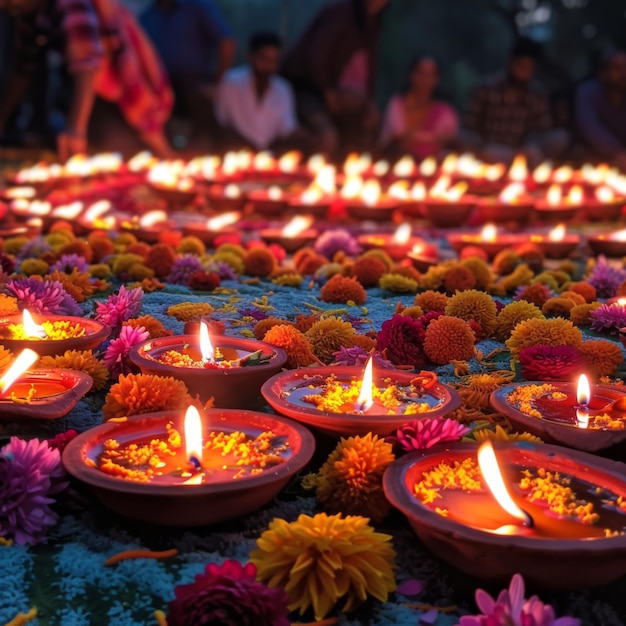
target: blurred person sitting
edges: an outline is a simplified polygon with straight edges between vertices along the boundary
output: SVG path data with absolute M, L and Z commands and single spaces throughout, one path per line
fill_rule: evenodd
M 172 84 L 175 96 L 174 118 L 188 124 L 186 135 L 187 148 L 194 150 L 206 150 L 216 126 L 213 113 L 213 104 L 217 85 L 223 75 L 233 64 L 236 51 L 236 43 L 232 29 L 223 16 L 219 6 L 214 0 L 155 0 L 140 16 L 141 23 L 159 53 Z
M 146 147 L 161 156 L 167 156 L 171 151 L 163 130 L 171 111 L 173 99 L 167 78 L 153 49 L 130 12 L 115 0 L 0 0 L 0 7 L 14 15 L 16 28 L 16 58 L 0 103 L 0 133 L 4 130 L 7 120 L 26 92 L 33 73 L 49 49 L 60 50 L 73 81 L 73 87 L 65 128 L 57 137 L 59 156 L 63 161 L 73 154 L 86 152 L 88 147 L 98 151 L 119 151 L 129 156 Z
M 227 71 L 218 86 L 216 100 L 216 117 L 222 128 L 222 149 L 227 150 L 235 150 L 246 146 L 258 151 L 269 150 L 278 153 L 301 147 L 305 135 L 298 127 L 292 88 L 286 80 L 276 75 L 279 69 L 282 43 L 280 38 L 272 33 L 256 33 L 250 40 L 248 52 L 248 63 Z
M 412 64 L 409 71 L 408 84 L 403 94 L 394 95 L 389 101 L 384 117 L 381 136 L 381 148 L 391 158 L 406 154 L 410 154 L 420 159 L 430 155 L 435 155 L 439 153 L 457 137 L 459 124 L 458 115 L 452 106 L 433 97 L 439 80 L 439 68 L 437 62 L 430 56 L 420 56 Z
M 590 151 L 592 158 L 607 159 L 626 172 L 626 50 L 612 50 L 603 55 L 597 76 L 579 86 L 575 98 L 575 117 L 578 130 L 582 140 Z
M 483 158 L 489 161 L 510 162 L 517 153 L 524 153 L 531 163 L 536 164 L 544 158 L 557 158 L 569 144 L 569 134 L 565 130 L 552 128 L 552 120 L 548 98 L 531 86 L 540 52 L 539 47 L 532 40 L 520 38 L 511 52 L 505 77 L 479 87 L 471 99 L 460 141 L 462 149 L 475 151 Z
M 301 36 L 288 55 L 283 67 L 283 74 L 295 88 L 298 114 L 304 125 L 314 131 L 320 140 L 320 149 L 331 157 L 337 157 L 340 145 L 344 152 L 371 149 L 377 132 L 380 117 L 374 101 L 375 92 L 376 62 L 381 22 L 381 15 L 389 0 L 342 0 L 324 7 Z

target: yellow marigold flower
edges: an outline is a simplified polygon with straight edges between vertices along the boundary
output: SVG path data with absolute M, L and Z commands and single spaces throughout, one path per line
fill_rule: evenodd
M 590 312 L 602 306 L 602 302 L 593 302 L 593 303 L 578 305 L 574 306 L 570 311 L 569 318 L 575 326 L 591 326 L 591 321 Z
M 197 256 L 201 256 L 205 254 L 206 249 L 205 245 L 202 240 L 195 236 L 187 236 L 182 238 L 177 247 L 178 254 L 192 254 Z
M 143 327 L 148 332 L 151 339 L 172 335 L 172 331 L 165 328 L 162 323 L 151 315 L 143 315 L 123 322 L 123 325 L 127 325 L 136 328 Z
M 572 299 L 566 297 L 556 296 L 548 299 L 542 306 L 542 311 L 546 317 L 553 317 L 557 316 L 562 317 L 569 318 L 569 311 L 576 305 Z
M 311 346 L 314 355 L 327 365 L 334 360 L 333 353 L 339 351 L 341 347 L 354 347 L 354 329 L 351 324 L 337 317 L 329 316 L 321 319 L 312 325 L 305 335 Z
M 448 300 L 445 310 L 446 315 L 469 321 L 473 320 L 479 323 L 486 336 L 490 336 L 494 331 L 496 327 L 497 308 L 495 303 L 491 296 L 481 291 L 472 289 L 467 291 L 458 292 Z
M 297 288 L 301 285 L 303 278 L 299 273 L 295 272 L 288 272 L 276 275 L 271 278 L 272 283 L 279 285 Z
M 208 315 L 214 310 L 213 306 L 205 302 L 198 302 L 194 303 L 190 302 L 183 302 L 178 304 L 172 305 L 167 309 L 167 315 L 175 317 L 178 320 L 183 322 L 196 320 Z
M 11 296 L 4 294 L 0 294 L 0 315 L 10 315 L 17 314 L 19 311 L 17 303 L 17 299 Z
M 505 343 L 513 356 L 517 356 L 522 348 L 537 345 L 562 346 L 566 345 L 579 347 L 582 342 L 582 332 L 569 320 L 558 317 L 551 319 L 530 319 L 523 321 L 516 325 L 509 338 Z
M 407 293 L 416 292 L 418 288 L 418 283 L 411 278 L 395 273 L 387 273 L 382 276 L 379 281 L 379 285 L 381 289 L 397 293 Z
M 129 253 L 123 253 L 114 256 L 111 263 L 112 271 L 116 276 L 120 276 L 129 272 L 130 268 L 136 264 L 143 265 L 145 261 L 143 257 L 137 254 Z
M 513 272 L 521 261 L 521 259 L 517 252 L 511 248 L 507 248 L 498 252 L 493 259 L 492 266 L 495 273 L 502 275 L 507 275 Z
M 35 258 L 26 258 L 20 265 L 20 272 L 27 276 L 36 275 L 40 275 L 42 276 L 47 273 L 49 269 L 49 265 L 45 261 Z
M 480 290 L 485 290 L 494 280 L 494 276 L 488 264 L 483 260 L 478 257 L 471 257 L 461 261 L 460 265 L 468 269 L 473 273 L 476 280 L 476 288 Z
M 304 367 L 319 362 L 313 353 L 311 346 L 305 335 L 291 324 L 283 323 L 275 323 L 263 334 L 263 341 L 281 349 L 287 354 L 288 359 L 287 363 L 287 367 L 291 368 Z
M 226 250 L 224 251 L 218 250 L 213 257 L 213 261 L 217 262 L 220 261 L 230 266 L 238 275 L 243 274 L 244 270 L 244 262 L 242 257 L 237 255 L 233 252 Z
M 620 346 L 612 341 L 599 339 L 601 340 L 591 340 L 583 341 L 577 348 L 584 354 L 588 367 L 594 372 L 597 377 L 608 376 L 614 376 L 618 368 L 623 363 L 624 359 Z
M 409 307 L 400 309 L 398 312 L 400 315 L 407 316 L 411 317 L 413 319 L 417 319 L 423 315 L 424 315 L 424 310 L 418 305 L 414 305 Z
M 93 380 L 93 386 L 94 390 L 99 390 L 103 388 L 108 378 L 109 374 L 107 367 L 94 355 L 92 350 L 79 351 L 75 350 L 68 350 L 63 355 L 51 356 L 45 356 L 41 358 L 39 365 L 44 368 L 58 368 L 75 370 L 83 372 L 89 375 Z
M 110 266 L 104 263 L 100 263 L 98 264 L 94 264 L 89 266 L 89 271 L 93 277 L 97 278 L 104 279 L 108 278 L 112 276 L 112 272 Z
M 105 420 L 119 417 L 143 414 L 161 411 L 185 408 L 194 401 L 189 394 L 185 383 L 170 377 L 163 377 L 154 375 L 132 374 L 120 375 L 118 382 L 112 386 L 106 397 L 103 414 Z
M 4 253 L 11 256 L 15 256 L 19 253 L 23 246 L 27 244 L 31 239 L 27 236 L 16 236 L 14 237 L 10 237 L 4 240 L 2 244 L 2 249 Z
M 371 257 L 377 259 L 383 263 L 388 271 L 395 264 L 387 252 L 380 248 L 374 248 L 363 253 L 360 258 L 369 258 Z
M 521 286 L 529 283 L 534 275 L 532 270 L 525 263 L 516 267 L 514 271 L 510 274 L 501 278 L 496 284 L 506 291 L 504 292 L 511 292 Z
M 522 321 L 533 318 L 544 319 L 544 316 L 540 309 L 534 304 L 525 300 L 519 300 L 507 304 L 499 313 L 496 320 L 496 328 L 494 334 L 495 338 L 499 341 L 504 342 L 508 339 L 515 326 Z
M 131 265 L 128 270 L 128 275 L 132 280 L 139 281 L 149 280 L 155 277 L 155 272 L 151 267 L 146 266 L 144 262 L 136 262 Z
M 124 232 L 117 235 L 114 240 L 114 245 L 121 247 L 127 247 L 133 244 L 137 243 L 138 240 L 134 234 L 128 232 Z
M 246 255 L 247 251 L 244 247 L 238 244 L 232 243 L 223 243 L 215 250 L 216 254 L 228 253 L 237 256 L 242 260 Z
M 367 518 L 355 516 L 328 515 L 321 513 L 314 516 L 300 515 L 296 521 L 291 523 L 276 517 L 257 540 L 257 548 L 250 553 L 250 560 L 257 568 L 257 578 L 272 587 L 284 588 L 290 600 L 289 610 L 298 610 L 301 615 L 311 606 L 316 620 L 324 619 L 339 599 L 346 599 L 342 611 L 349 612 L 366 600 L 369 594 L 383 603 L 396 588 L 394 575 L 395 557 L 390 535 L 375 532 Z
M 503 429 L 500 425 L 496 425 L 494 430 L 487 426 L 474 431 L 470 434 L 472 435 L 465 440 L 474 440 L 481 443 L 486 440 L 499 441 L 524 441 L 536 443 L 543 443 L 542 439 L 530 433 L 526 432 L 521 433 L 517 432 L 510 433 Z
M 432 290 L 428 290 L 418 294 L 415 298 L 414 304 L 421 307 L 425 313 L 432 311 L 444 311 L 448 301 L 448 296 L 444 293 Z
M 0 346 L 0 371 L 4 370 L 12 361 L 13 357 L 12 352 L 8 349 L 1 345 Z
M 342 438 L 337 446 L 320 469 L 316 482 L 316 496 L 318 501 L 332 512 L 342 512 L 346 514 L 363 515 L 379 522 L 388 514 L 390 508 L 382 488 L 382 478 L 385 470 L 394 460 L 392 445 L 370 432 L 362 437 L 358 436 L 346 439 Z

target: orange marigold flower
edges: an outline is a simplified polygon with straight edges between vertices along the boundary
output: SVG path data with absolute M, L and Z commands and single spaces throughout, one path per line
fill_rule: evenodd
M 582 342 L 578 347 L 585 357 L 589 369 L 599 378 L 603 376 L 614 376 L 617 370 L 624 360 L 623 354 L 619 345 L 609 340 L 588 340 Z
M 6 294 L 0 293 L 0 315 L 10 315 L 17 314 L 19 311 L 16 298 Z
M 425 312 L 421 307 L 417 305 L 412 305 L 414 306 L 398 308 L 396 310 L 397 314 L 408 316 L 414 319 L 417 319 L 423 316 Z
M 583 297 L 587 303 L 591 303 L 596 300 L 597 295 L 595 287 L 591 284 L 585 281 L 571 283 L 568 287 L 568 291 L 577 293 Z
M 101 390 L 105 385 L 109 375 L 108 370 L 104 363 L 95 356 L 92 350 L 79 351 L 75 350 L 68 350 L 63 355 L 49 356 L 45 356 L 40 359 L 39 365 L 44 368 L 54 368 L 69 369 L 83 372 L 89 375 L 93 380 L 93 386 L 94 390 Z
M 448 296 L 445 294 L 431 289 L 419 294 L 415 297 L 414 303 L 422 308 L 425 313 L 433 311 L 444 311 L 448 301 Z
M 13 359 L 13 355 L 11 351 L 0 344 L 0 371 L 4 370 L 11 363 Z
M 556 296 L 548 299 L 542 306 L 542 313 L 547 317 L 554 317 L 561 316 L 559 317 L 569 318 L 569 311 L 577 304 L 571 299 L 566 297 Z
M 165 328 L 162 322 L 150 315 L 144 315 L 139 317 L 130 319 L 122 323 L 122 326 L 127 325 L 136 328 L 143 327 L 148 332 L 151 339 L 173 335 L 173 331 Z
M 72 241 L 61 248 L 58 253 L 58 256 L 69 255 L 75 254 L 84 257 L 88 264 L 92 262 L 94 254 L 92 249 L 88 242 L 77 238 L 76 240 Z
M 530 346 L 541 345 L 558 346 L 567 345 L 579 347 L 582 342 L 582 332 L 569 320 L 558 317 L 551 319 L 528 319 L 517 324 L 513 330 L 509 339 L 505 342 L 512 355 L 517 356 L 522 348 Z
M 271 587 L 283 588 L 289 596 L 289 610 L 298 610 L 301 615 L 311 606 L 316 620 L 320 620 L 330 612 L 338 600 L 346 599 L 341 611 L 350 612 L 367 599 L 368 594 L 384 603 L 396 587 L 394 575 L 395 566 L 394 562 L 395 554 L 391 542 L 392 536 L 375 532 L 367 518 L 356 516 L 343 517 L 339 514 L 331 516 L 322 513 L 312 516 L 301 514 L 296 521 L 290 523 L 280 518 L 275 518 L 257 540 L 257 547 L 250 553 L 250 560 L 257 568 L 257 578 Z
M 302 314 L 297 314 L 295 321 L 295 327 L 299 330 L 304 333 L 310 329 L 320 318 L 319 314 L 313 313 L 308 315 Z
M 364 287 L 373 287 L 377 286 L 379 281 L 383 274 L 385 274 L 388 268 L 379 258 L 370 256 L 368 257 L 362 257 L 355 261 L 351 269 L 352 274 L 359 282 Z
M 196 320 L 208 315 L 214 310 L 212 305 L 206 302 L 182 302 L 168 307 L 167 311 L 167 315 L 175 317 L 178 320 L 183 322 Z
M 470 270 L 474 276 L 476 281 L 475 285 L 475 289 L 486 290 L 494 280 L 494 276 L 488 264 L 482 259 L 476 256 L 464 259 L 460 263 L 461 266 Z
M 324 363 L 328 364 L 334 361 L 334 352 L 338 352 L 341 347 L 354 347 L 354 329 L 351 324 L 337 317 L 329 316 L 321 319 L 312 326 L 305 334 L 305 335 L 311 346 L 314 355 Z
M 247 252 L 243 260 L 244 262 L 244 273 L 247 275 L 257 277 L 266 277 L 270 275 L 274 269 L 277 263 L 276 258 L 269 249 L 263 248 L 256 248 Z
M 358 305 L 362 305 L 367 300 L 367 295 L 363 286 L 359 283 L 357 279 L 336 274 L 320 289 L 320 300 L 331 303 L 347 303 L 351 301 Z
M 504 275 L 512 273 L 517 266 L 521 261 L 519 256 L 512 248 L 507 248 L 497 253 L 494 258 L 492 264 L 493 269 L 497 274 Z
M 263 338 L 265 342 L 282 349 L 288 356 L 287 367 L 290 368 L 305 367 L 319 362 L 313 353 L 311 346 L 304 334 L 291 325 L 287 324 L 273 325 L 266 333 Z
M 481 291 L 471 289 L 466 291 L 458 292 L 448 300 L 445 310 L 445 315 L 459 318 L 468 322 L 472 320 L 476 321 L 483 330 L 485 336 L 490 336 L 494 331 L 496 327 L 497 309 L 496 304 L 489 294 Z
M 447 270 L 443 278 L 443 287 L 448 294 L 452 294 L 458 291 L 472 290 L 476 285 L 476 278 L 470 269 L 462 265 L 457 265 Z
M 176 259 L 176 254 L 171 245 L 159 243 L 154 245 L 153 245 L 145 261 L 145 264 L 154 271 L 157 278 L 162 279 L 166 278 L 170 273 Z
M 572 308 L 569 313 L 569 318 L 575 326 L 590 326 L 592 321 L 590 314 L 592 311 L 602 306 L 603 303 L 597 302 L 587 304 L 577 305 Z
M 109 238 L 101 236 L 89 236 L 88 241 L 91 248 L 93 257 L 92 262 L 99 263 L 105 258 L 110 256 L 116 251 L 113 243 Z
M 91 275 L 87 272 L 79 272 L 75 266 L 70 274 L 57 270 L 49 274 L 45 280 L 60 282 L 68 293 L 78 302 L 82 302 L 93 294 L 95 290 L 95 286 L 91 281 Z
M 104 420 L 120 417 L 150 413 L 166 410 L 183 409 L 193 402 L 185 383 L 170 377 L 164 377 L 153 375 L 131 373 L 125 376 L 121 374 L 117 383 L 113 385 L 107 395 L 103 410 Z
M 354 346 L 357 346 L 368 352 L 372 351 L 376 346 L 376 339 L 373 338 L 366 335 L 355 334 L 352 339 Z
M 584 296 L 571 289 L 563 291 L 559 294 L 559 297 L 567 298 L 572 300 L 575 305 L 585 304 L 586 300 Z
M 293 326 L 293 322 L 277 317 L 271 316 L 264 319 L 258 321 L 255 325 L 253 331 L 256 339 L 263 340 L 266 334 L 269 330 L 275 326 L 282 325 L 286 325 Z
M 474 356 L 474 346 L 475 336 L 468 323 L 459 318 L 444 315 L 430 322 L 426 330 L 423 347 L 425 355 L 434 363 L 440 365 L 447 364 L 454 360 L 465 361 Z
M 394 266 L 394 262 L 386 251 L 380 248 L 375 248 L 365 252 L 361 257 L 361 259 L 368 258 L 375 258 L 381 261 L 385 266 L 387 271 L 391 270 Z

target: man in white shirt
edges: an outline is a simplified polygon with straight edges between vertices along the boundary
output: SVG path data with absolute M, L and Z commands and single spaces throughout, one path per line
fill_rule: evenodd
M 231 69 L 224 74 L 218 87 L 216 101 L 216 116 L 223 132 L 223 149 L 235 149 L 243 147 L 250 147 L 256 150 L 271 150 L 278 152 L 297 147 L 303 134 L 298 130 L 293 93 L 289 83 L 277 75 L 280 64 L 281 48 L 281 40 L 277 35 L 270 33 L 259 33 L 251 37 L 248 53 L 248 64 Z

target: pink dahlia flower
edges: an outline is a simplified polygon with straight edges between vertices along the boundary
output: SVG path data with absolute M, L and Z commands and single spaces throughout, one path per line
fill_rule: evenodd
M 427 449 L 440 442 L 453 442 L 458 441 L 469 432 L 469 428 L 453 419 L 449 418 L 435 417 L 415 420 L 407 423 L 397 430 L 396 436 L 389 436 L 386 440 L 406 451 Z

